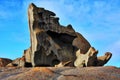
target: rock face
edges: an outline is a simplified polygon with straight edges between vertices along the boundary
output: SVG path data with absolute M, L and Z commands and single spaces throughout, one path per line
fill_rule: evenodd
M 0 58 L 0 67 L 4 67 L 8 64 L 12 62 L 12 60 L 10 59 L 4 58 Z
M 80 33 L 76 32 L 75 31 L 70 24 L 66 26 L 60 25 L 58 16 L 57 18 L 56 15 L 56 14 L 50 11 L 43 8 L 39 8 L 35 5 L 33 3 L 29 5 L 28 11 L 28 15 L 30 34 L 31 45 L 29 49 L 24 50 L 24 54 L 22 58 L 14 60 L 10 65 L 25 66 L 25 67 L 38 66 L 54 66 L 58 67 L 69 66 L 83 67 L 92 66 L 102 66 L 106 63 L 108 62 L 112 55 L 110 52 L 106 53 L 105 56 L 97 57 L 97 55 L 98 51 L 93 48 L 90 44 Z
M 23 67 L 25 66 L 25 58 L 23 56 L 22 58 L 18 58 L 14 60 L 10 63 L 6 66 L 8 67 L 12 67 L 16 66 Z
M 35 4 L 30 4 L 28 11 L 29 26 L 30 30 L 31 44 L 31 61 L 33 66 L 39 66 L 43 65 L 48 66 L 53 66 L 58 63 L 61 62 L 71 61 L 70 67 L 71 66 L 73 66 L 74 61 L 76 57 L 75 55 L 77 50 L 80 49 L 81 49 L 81 53 L 84 54 L 88 51 L 91 46 L 87 40 L 79 33 L 75 32 L 71 25 L 65 26 L 60 25 L 58 21 L 60 19 L 57 17 L 55 17 L 55 13 L 52 12 L 43 8 L 39 8 L 34 5 Z
M 31 47 L 26 54 L 27 55 L 30 57 L 26 57 L 27 62 L 31 62 L 32 64 L 32 66 L 57 66 L 56 64 L 63 66 L 64 66 L 64 64 L 62 65 L 62 63 L 70 62 L 68 64 L 68 66 L 74 66 L 78 67 L 83 66 L 101 66 L 105 64 L 111 57 L 111 53 L 106 54 L 109 56 L 104 55 L 106 56 L 98 57 L 97 59 L 97 53 L 99 52 L 92 48 L 90 44 L 80 33 L 75 32 L 71 25 L 65 26 L 60 25 L 59 20 L 59 18 L 55 16 L 56 14 L 48 10 L 43 9 L 45 8 L 40 8 L 36 7 L 33 3 L 29 5 L 28 12 L 29 25 L 30 31 L 31 43 Z M 58 64 L 59 63 L 61 64 Z
M 97 62 L 98 60 L 97 65 L 98 66 L 102 66 L 108 62 L 112 56 L 112 53 L 108 52 L 106 52 L 104 56 L 101 56 L 97 58 Z
M 88 67 L 82 68 L 66 67 L 57 68 L 53 67 L 43 67 L 27 68 L 20 68 L 14 67 L 0 68 L 0 80 L 120 80 L 120 68 L 115 68 L 117 67 L 108 66 L 110 67 Z
M 94 49 L 96 48 L 91 47 L 90 48 L 86 54 L 80 54 L 80 50 L 79 49 L 76 53 L 77 58 L 75 62 L 74 61 L 74 65 L 77 67 L 81 67 L 92 66 L 102 66 L 108 62 L 112 55 L 112 53 L 108 52 L 106 52 L 104 56 L 97 57 L 98 51 Z

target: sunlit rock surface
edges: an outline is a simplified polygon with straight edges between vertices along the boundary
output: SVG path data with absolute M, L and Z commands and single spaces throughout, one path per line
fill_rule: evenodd
M 86 67 L 82 68 L 68 67 L 54 68 L 56 67 L 43 67 L 27 68 L 11 67 L 4 68 L 0 68 L 0 80 L 120 80 L 120 68 L 115 68 L 117 67 L 108 66 L 110 67 Z

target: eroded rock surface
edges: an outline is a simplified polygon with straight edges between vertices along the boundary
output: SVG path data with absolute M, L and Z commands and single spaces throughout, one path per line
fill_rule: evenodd
M 8 67 L 12 67 L 16 66 L 17 68 L 17 66 L 21 67 L 25 67 L 25 57 L 23 56 L 22 58 L 18 58 L 14 60 L 6 66 Z
M 120 80 L 120 68 L 115 68 L 117 67 L 108 66 L 110 67 L 86 67 L 82 68 L 66 67 L 62 67 L 58 68 L 52 67 L 43 67 L 27 68 L 22 68 L 12 67 L 4 68 L 0 68 L 0 80 Z
M 43 65 L 50 66 L 54 66 L 60 62 L 63 62 L 72 61 L 70 65 L 71 66 L 73 66 L 74 61 L 76 58 L 75 54 L 78 49 L 81 49 L 81 53 L 84 54 L 86 53 L 91 46 L 87 40 L 80 34 L 76 32 L 75 31 L 72 27 L 71 25 L 65 26 L 60 25 L 59 22 L 59 18 L 54 16 L 56 15 L 56 14 L 48 10 L 46 10 L 43 8 L 39 8 L 34 5 L 35 4 L 30 4 L 28 11 L 29 25 L 30 29 L 31 45 L 31 61 L 33 66 L 39 66 Z
M 110 52 L 107 52 L 104 56 L 98 57 L 97 58 L 98 51 L 93 48 L 90 44 L 80 33 L 76 32 L 70 24 L 66 26 L 60 25 L 59 20 L 59 19 L 54 12 L 41 8 L 38 7 L 32 3 L 29 5 L 28 12 L 28 17 L 30 33 L 31 47 L 25 50 L 24 49 L 24 53 L 23 57 L 15 60 L 10 64 L 7 66 L 14 65 L 27 67 L 36 66 L 54 66 L 58 67 L 69 66 L 81 67 L 94 66 L 102 66 L 108 62 L 112 55 Z
M 77 59 L 75 60 L 74 65 L 77 67 L 81 67 L 94 66 L 102 66 L 108 62 L 112 55 L 110 52 L 106 52 L 104 56 L 97 57 L 98 51 L 97 49 L 96 51 L 94 47 L 90 47 L 90 48 L 86 54 L 81 54 L 80 52 L 80 48 L 76 53 Z
M 97 62 L 98 60 L 97 65 L 98 66 L 102 66 L 108 62 L 112 56 L 112 53 L 108 52 L 106 52 L 104 56 L 101 56 L 97 58 Z

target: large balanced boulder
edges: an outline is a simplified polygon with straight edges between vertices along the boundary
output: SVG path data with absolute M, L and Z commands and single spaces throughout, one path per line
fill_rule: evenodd
M 28 12 L 28 17 L 30 33 L 30 37 L 31 45 L 29 49 L 24 50 L 24 54 L 23 57 L 15 60 L 9 65 L 14 65 L 27 67 L 36 66 L 54 66 L 58 67 L 69 66 L 81 67 L 94 66 L 102 66 L 108 62 L 112 55 L 110 52 L 107 52 L 104 56 L 98 57 L 97 58 L 98 51 L 93 48 L 90 44 L 80 33 L 76 32 L 70 24 L 66 26 L 60 25 L 59 20 L 59 19 L 54 12 L 41 8 L 38 7 L 32 3 L 29 5 Z
M 45 8 L 40 8 L 36 7 L 33 3 L 29 5 L 28 12 L 29 26 L 30 30 L 31 44 L 31 62 L 33 66 L 43 66 L 41 65 L 48 66 L 54 66 L 60 62 L 72 61 L 71 62 L 70 66 L 73 66 L 74 62 L 74 61 L 76 58 L 76 51 L 79 49 L 81 49 L 81 53 L 84 54 L 88 51 L 91 46 L 87 40 L 79 33 L 75 32 L 71 25 L 65 26 L 60 25 L 59 20 L 59 18 L 55 16 L 56 14 L 48 10 L 43 9 Z

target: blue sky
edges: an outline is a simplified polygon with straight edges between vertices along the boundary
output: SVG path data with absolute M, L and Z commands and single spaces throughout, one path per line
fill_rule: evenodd
M 96 48 L 99 52 L 98 56 L 104 55 L 104 53 L 108 51 L 112 52 L 113 55 L 111 59 L 106 65 L 111 65 L 120 67 L 120 36 L 119 38 L 120 30 L 120 0 L 0 0 L 0 33 L 1 31 L 0 38 L 0 57 L 4 57 L 14 59 L 23 55 L 23 50 L 28 48 L 30 45 L 30 38 L 28 24 L 28 20 L 27 13 L 28 5 L 32 2 L 36 4 L 37 6 L 42 7 L 43 7 L 56 13 L 56 14 L 60 19 L 60 23 L 63 25 L 72 24 L 73 28 L 78 32 L 82 34 L 90 43 L 92 46 Z

